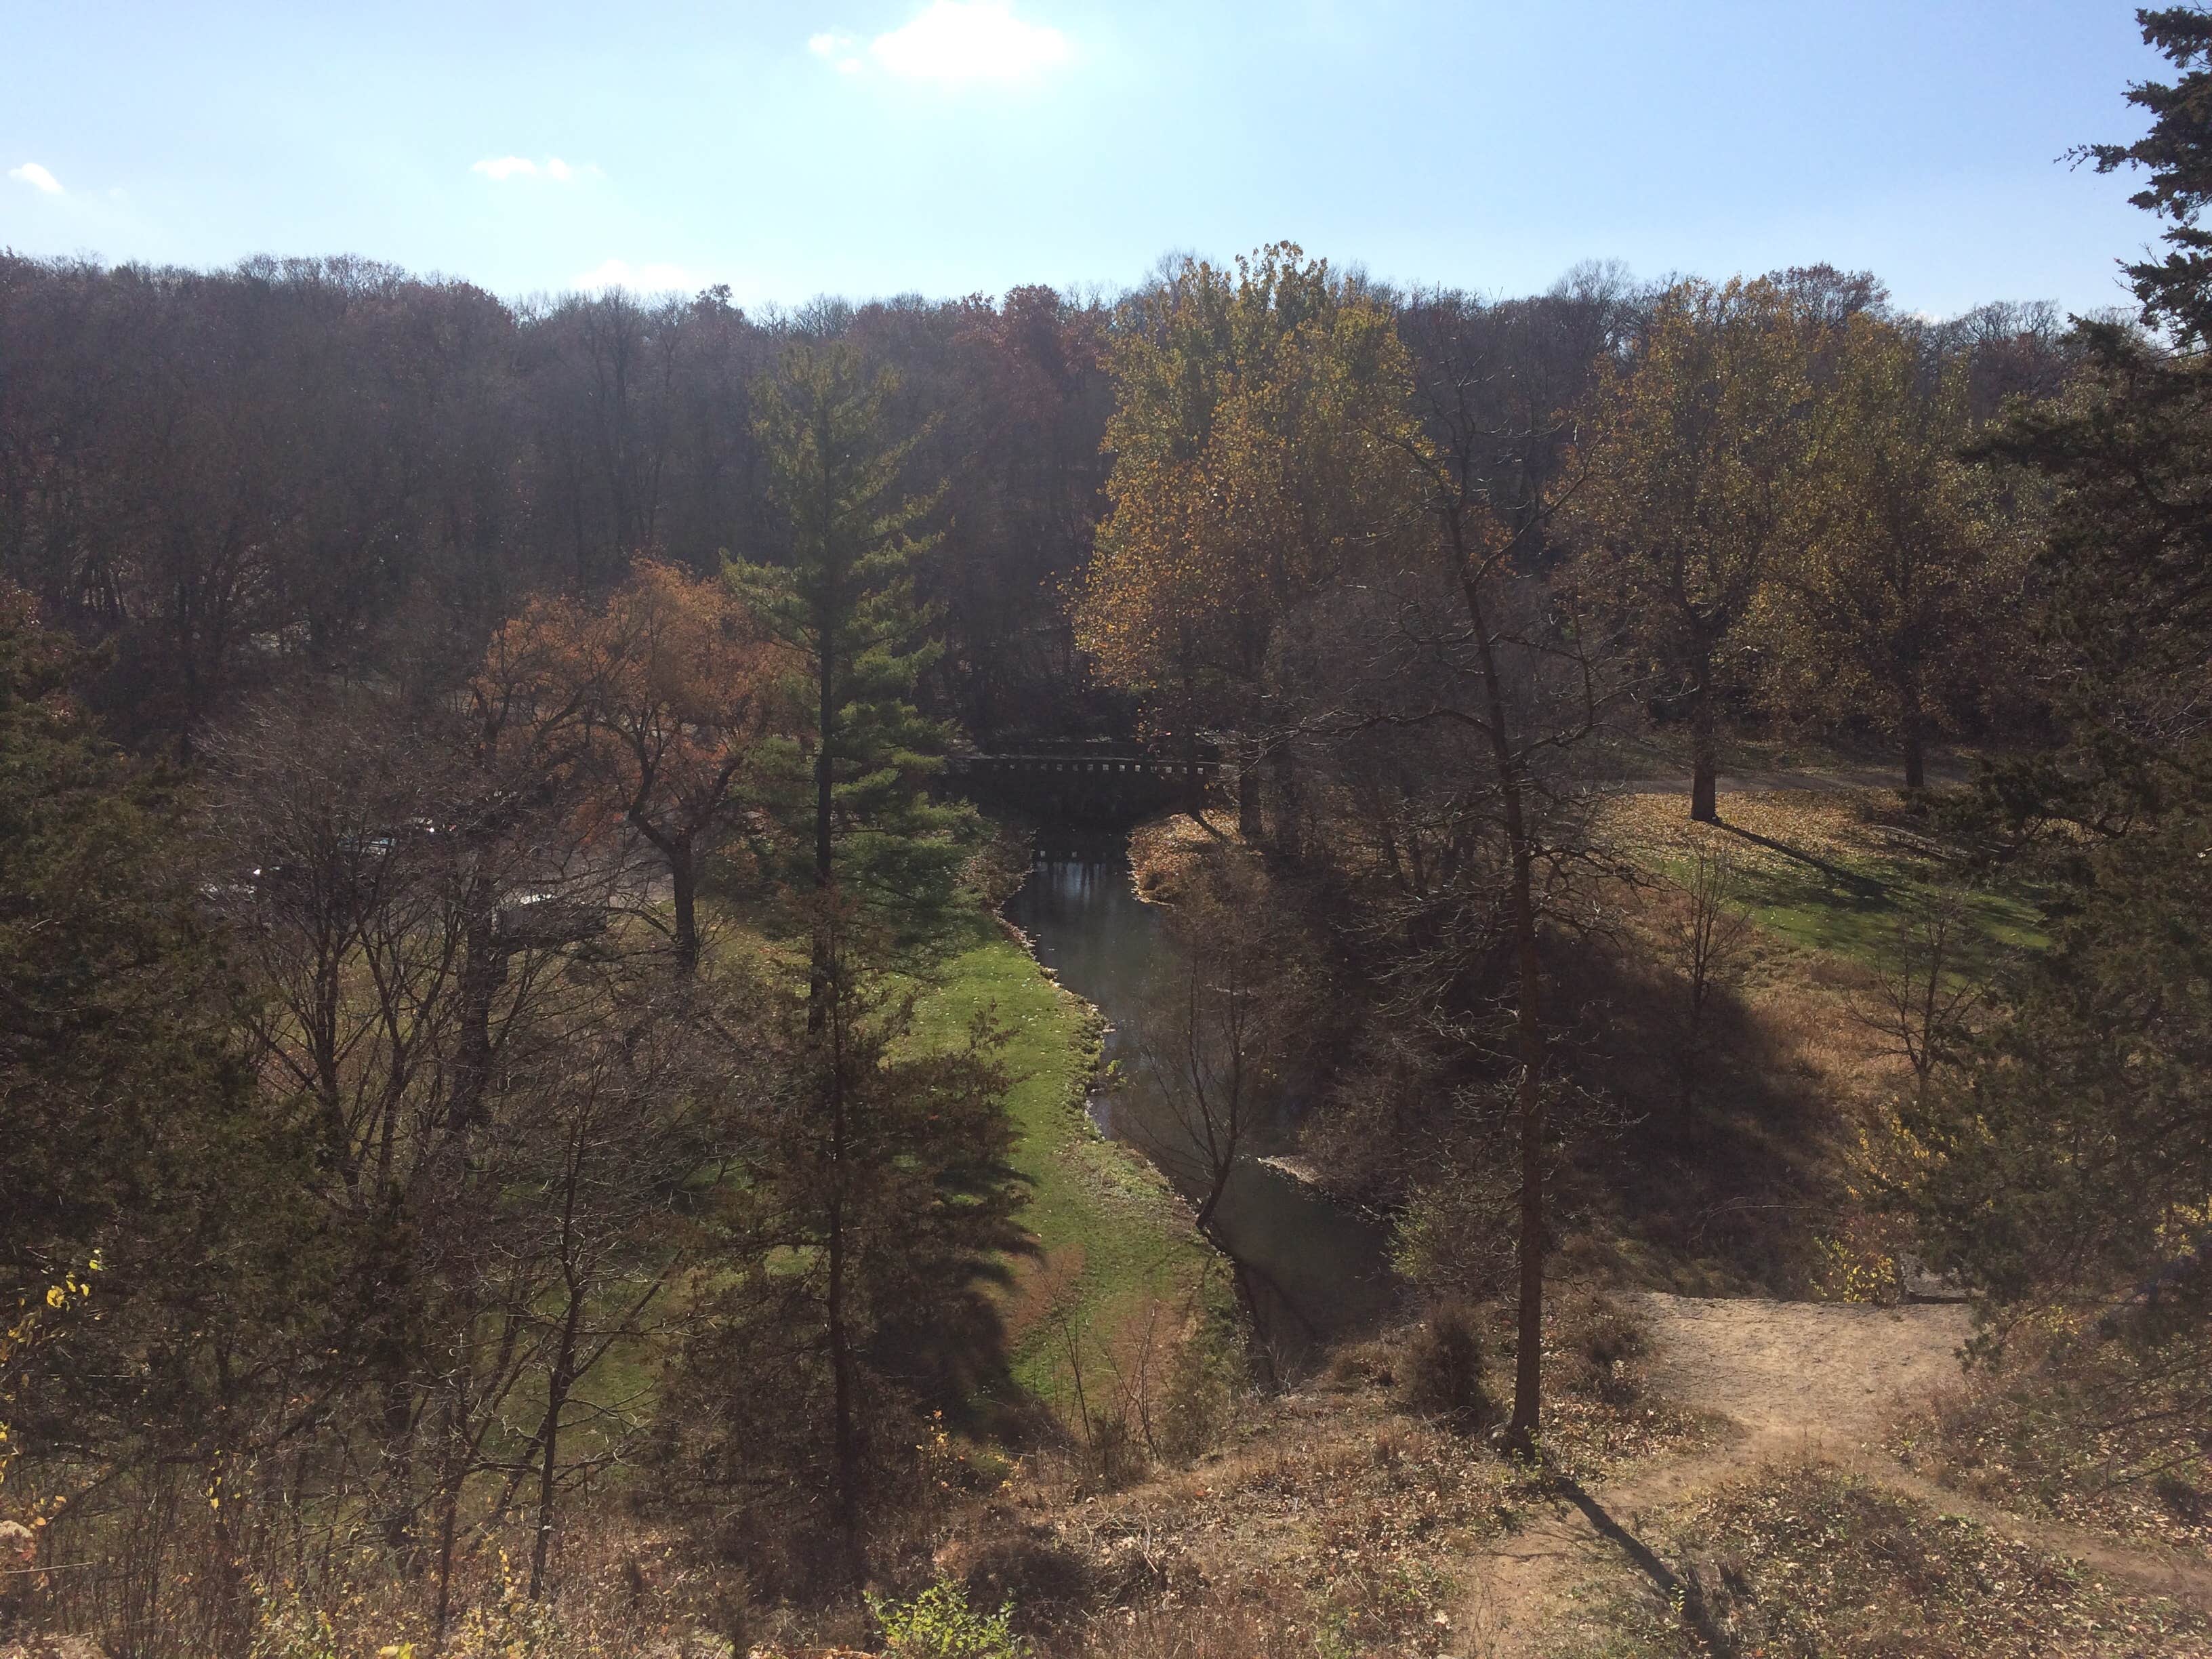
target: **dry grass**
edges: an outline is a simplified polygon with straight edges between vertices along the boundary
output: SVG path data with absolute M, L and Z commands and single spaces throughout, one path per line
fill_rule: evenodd
M 1904 1462 L 1941 1484 L 2008 1510 L 2069 1522 L 2118 1540 L 2171 1547 L 2212 1557 L 2212 1449 L 2202 1438 L 2198 1413 L 2168 1409 L 2157 1388 L 2128 1389 L 2114 1372 L 2125 1358 L 2091 1348 L 2071 1352 L 2013 1352 L 1997 1370 L 1983 1370 L 1899 1427 L 1891 1448 Z
M 1211 819 L 1218 833 L 1212 833 L 1185 814 L 1179 813 L 1141 824 L 1129 835 L 1128 854 L 1137 890 L 1143 898 L 1171 904 L 1200 860 L 1219 849 L 1244 847 L 1235 829 L 1233 814 Z
M 1723 1651 L 1786 1659 L 1882 1659 L 1893 1656 L 1957 1656 L 1959 1659 L 2043 1659 L 2043 1656 L 2202 1656 L 2212 1654 L 2212 1620 L 2166 1601 L 2122 1592 L 2081 1567 L 1959 1517 L 1942 1515 L 1820 1462 L 1768 1468 L 1662 1517 L 1658 1531 L 1679 1571 L 1683 1592 L 1673 1607 L 1650 1592 L 1610 1589 L 1601 1624 L 1608 1633 L 1583 1653 L 1648 1659 Z
M 1025 1460 L 1000 1494 L 961 1522 L 939 1561 L 989 1604 L 1011 1593 L 1048 1653 L 1249 1659 L 1255 1656 L 1431 1654 L 1462 1650 L 1445 1610 L 1460 1603 L 1468 1559 L 1533 1521 L 1546 1505 L 1546 1482 L 1498 1457 L 1486 1438 L 1407 1409 L 1404 1386 L 1411 1331 L 1346 1350 L 1325 1377 L 1306 1391 L 1274 1400 L 1248 1399 L 1219 1450 L 1114 1490 L 1079 1460 L 1043 1455 Z M 1547 1455 L 1585 1480 L 1700 1443 L 1708 1425 L 1649 1390 L 1637 1335 L 1601 1297 L 1563 1296 L 1550 1367 Z M 1494 1322 L 1480 1333 L 1487 1353 L 1499 1353 Z M 1510 1369 L 1492 1357 L 1493 1390 Z

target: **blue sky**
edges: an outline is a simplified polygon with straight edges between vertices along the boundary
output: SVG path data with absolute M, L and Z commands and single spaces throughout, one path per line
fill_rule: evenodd
M 2158 71 L 2124 5 L 2106 0 L 1129 0 L 1111 6 L 1064 0 L 633 0 L 257 4 L 0 0 L 0 243 L 21 252 L 218 266 L 252 253 L 356 252 L 515 295 L 619 281 L 647 288 L 728 283 L 748 305 L 842 295 L 997 293 L 1023 281 L 1121 287 L 1172 249 L 1225 254 L 1281 237 L 1387 278 L 1509 294 L 1543 288 L 1577 259 L 1620 258 L 1641 276 L 1757 270 L 1821 259 L 1878 271 L 1905 307 L 1945 315 L 1985 299 L 2052 298 L 2075 310 L 2121 302 L 2112 263 L 2155 235 L 2124 181 L 2065 165 L 2070 145 L 2140 132 L 2124 87 Z

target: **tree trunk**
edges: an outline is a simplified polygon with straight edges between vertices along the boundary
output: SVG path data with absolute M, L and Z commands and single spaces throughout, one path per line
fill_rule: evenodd
M 411 1490 L 413 1476 L 413 1399 L 409 1377 L 391 1375 L 382 1384 L 381 1428 L 385 1512 L 382 1528 L 385 1546 L 395 1557 L 411 1558 L 413 1549 L 414 1515 Z
M 674 843 L 669 853 L 674 921 L 674 948 L 676 969 L 679 977 L 688 979 L 695 976 L 700 955 L 696 917 L 696 872 L 692 847 L 688 841 Z
M 842 1050 L 842 1012 L 832 1017 L 825 1051 L 830 1063 L 830 1178 L 825 1242 L 827 1275 L 824 1312 L 833 1384 L 833 1449 L 836 1469 L 835 1507 L 848 1570 L 853 1584 L 865 1582 L 866 1565 L 861 1537 L 860 1454 L 858 1437 L 855 1358 L 847 1317 L 848 1243 L 844 1222 L 848 1127 Z
M 1710 663 L 1699 663 L 1692 711 L 1692 768 L 1690 816 L 1694 822 L 1717 823 L 1717 719 Z
M 441 1456 L 442 1492 L 439 1526 L 436 1594 L 434 1619 L 435 1650 L 442 1651 L 451 1622 L 453 1583 L 458 1531 L 458 1512 L 469 1460 L 464 1425 L 467 1407 L 465 1372 L 455 1390 L 447 1395 Z
M 1296 758 L 1291 745 L 1284 741 L 1272 750 L 1271 762 L 1276 810 L 1275 847 L 1280 857 L 1296 863 L 1302 856 L 1302 804 Z
M 1224 1249 L 1221 1253 L 1229 1261 L 1234 1287 L 1251 1333 L 1250 1355 L 1263 1392 L 1273 1395 L 1280 1388 L 1280 1379 L 1256 1291 L 1251 1282 L 1249 1269 L 1235 1255 Z
M 1908 791 L 1918 791 L 1925 788 L 1924 722 L 1917 686 L 1908 678 L 1902 688 L 1901 732 L 1903 746 L 1904 787 Z
M 1516 1038 L 1522 1067 L 1516 1086 L 1516 1118 L 1520 1143 L 1521 1184 L 1517 1251 L 1518 1298 L 1514 1402 L 1506 1431 L 1508 1443 L 1522 1453 L 1533 1450 L 1540 1429 L 1542 1329 L 1546 1214 L 1544 1151 L 1546 1114 L 1542 1089 L 1541 959 L 1534 888 L 1534 845 L 1527 817 L 1524 758 L 1515 746 L 1508 725 L 1509 708 L 1479 585 L 1455 522 L 1453 543 L 1463 602 L 1478 650 L 1491 744 L 1510 864 L 1510 906 L 1517 985 Z
M 1533 875 L 1518 787 L 1510 792 L 1506 806 L 1510 840 L 1514 845 L 1511 898 L 1519 1003 L 1516 1024 L 1522 1070 L 1516 1089 L 1522 1183 L 1517 1247 L 1518 1305 L 1515 1395 L 1508 1428 L 1509 1439 L 1522 1451 L 1533 1448 L 1540 1426 L 1542 1322 L 1546 1218 L 1544 1154 L 1546 1115 L 1541 1087 L 1543 1040 L 1540 1024 L 1540 962 L 1533 894 Z
M 814 823 L 814 886 L 817 908 L 813 925 L 808 1000 L 808 1030 L 818 1033 L 826 1023 L 832 970 L 830 906 L 834 882 L 833 815 L 834 811 L 834 772 L 831 752 L 836 708 L 832 630 L 825 625 L 821 630 L 818 685 Z
M 507 951 L 498 935 L 496 890 L 489 876 L 479 874 L 471 879 L 465 899 L 464 955 L 459 982 L 460 1025 L 448 1103 L 448 1131 L 458 1143 L 479 1115 L 490 1074 L 491 1051 L 490 1018 L 492 1008 L 507 972 Z
M 558 1437 L 568 1395 L 573 1387 L 578 1329 L 584 1301 L 572 1286 L 560 1347 L 548 1381 L 548 1400 L 540 1430 L 540 1463 L 536 1522 L 528 1592 L 532 1601 L 544 1599 L 556 1517 Z
M 836 1513 L 851 1582 L 860 1583 L 866 1577 L 860 1534 L 860 1460 L 857 1434 L 854 1359 L 845 1315 L 845 1243 L 841 1199 L 834 1197 L 827 1242 L 828 1274 L 826 1311 L 833 1385 L 833 1442 L 836 1473 Z
M 1255 739 L 1247 742 L 1239 758 L 1237 792 L 1238 833 L 1248 843 L 1257 844 L 1265 835 L 1261 812 L 1260 765 L 1261 745 Z

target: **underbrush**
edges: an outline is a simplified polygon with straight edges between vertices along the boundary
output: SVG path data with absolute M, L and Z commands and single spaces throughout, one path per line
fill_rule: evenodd
M 1550 1472 L 1501 1458 L 1487 1435 L 1510 1397 L 1510 1330 L 1497 1308 L 1444 1305 L 1407 1329 L 1344 1349 L 1306 1390 L 1274 1399 L 1243 1394 L 1217 1446 L 1185 1467 L 1156 1464 L 1149 1477 L 1112 1489 L 1079 1457 L 1031 1456 L 939 1558 L 978 1607 L 1014 1598 L 1017 1627 L 1048 1658 L 1346 1659 L 1349 1655 L 1462 1652 L 1449 1618 L 1468 1557 L 1530 1523 L 1549 1504 Z M 1694 1443 L 1705 1425 L 1652 1391 L 1644 1368 L 1646 1340 L 1633 1306 L 1571 1286 L 1554 1298 L 1547 1368 L 1546 1463 L 1583 1478 Z
M 2122 1593 L 2084 1569 L 1959 1517 L 1943 1516 L 1820 1463 L 1771 1468 L 1723 1488 L 1668 1520 L 1669 1558 L 1680 1561 L 1679 1589 L 1669 1604 L 1653 1593 L 1613 1591 L 1604 1620 L 1611 1638 L 1582 1652 L 1624 1659 L 1728 1653 L 1779 1659 L 1874 1659 L 1893 1656 L 1958 1656 L 1960 1659 L 2043 1659 L 2043 1656 L 2199 1656 L 2212 1654 L 2212 1620 L 2161 1600 Z
M 1892 1444 L 1899 1459 L 1942 1484 L 2023 1513 L 2045 1515 L 2118 1537 L 2203 1551 L 2212 1548 L 2212 1435 L 2208 1435 L 2203 1401 L 2207 1392 L 2202 1350 L 2178 1355 L 2170 1350 L 2136 1351 L 2118 1340 L 2083 1334 L 2016 1337 L 2010 1351 L 1904 1425 Z
M 1029 1453 L 987 1486 L 950 1497 L 923 1537 L 878 1540 L 875 1597 L 806 1609 L 779 1606 L 683 1540 L 636 1527 L 618 1503 L 576 1512 L 566 1528 L 554 1595 L 541 1604 L 526 1596 L 526 1537 L 483 1549 L 459 1583 L 444 1651 L 472 1659 L 724 1659 L 733 1654 L 896 1653 L 905 1659 L 1310 1659 L 1464 1653 L 1466 1638 L 1452 1626 L 1468 1559 L 1547 1512 L 1553 1469 L 1585 1478 L 1692 1443 L 1700 1425 L 1650 1389 L 1637 1309 L 1584 1287 L 1563 1286 L 1553 1299 L 1543 1470 L 1501 1458 L 1486 1433 L 1511 1393 L 1510 1330 L 1497 1307 L 1443 1307 L 1418 1325 L 1346 1350 L 1304 1391 L 1273 1397 L 1208 1384 L 1210 1421 L 1190 1443 L 1146 1451 L 1110 1477 L 1079 1438 Z M 380 1591 L 319 1577 L 262 1586 L 249 1659 L 394 1659 L 437 1650 L 416 1585 L 391 1578 Z

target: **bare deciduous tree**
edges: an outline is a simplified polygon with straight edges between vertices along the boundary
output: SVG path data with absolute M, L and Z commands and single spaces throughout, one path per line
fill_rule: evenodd
M 1686 994 L 1680 1056 L 1682 1103 L 1686 1109 L 1694 1103 L 1711 1038 L 1711 1013 L 1714 1002 L 1740 982 L 1753 930 L 1750 918 L 1735 901 L 1737 872 L 1735 858 L 1728 849 L 1698 846 L 1691 851 L 1688 867 L 1679 884 L 1680 902 L 1662 938 L 1667 957 L 1681 979 Z

